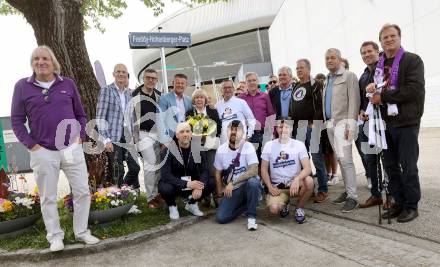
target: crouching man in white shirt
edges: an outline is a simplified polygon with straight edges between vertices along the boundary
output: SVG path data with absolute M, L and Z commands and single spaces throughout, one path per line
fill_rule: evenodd
M 279 120 L 277 124 L 277 130 L 279 138 L 266 143 L 263 149 L 261 167 L 261 176 L 268 190 L 266 201 L 267 207 L 272 214 L 278 214 L 282 217 L 287 216 L 289 211 L 289 203 L 290 197 L 300 197 L 295 211 L 295 218 L 296 222 L 302 224 L 305 220 L 305 213 L 303 209 L 306 202 L 310 197 L 314 188 L 313 178 L 310 176 L 311 172 L 311 168 L 308 154 L 304 143 L 290 138 L 292 130 L 292 126 L 286 120 Z
M 228 142 L 221 145 L 217 150 L 214 163 L 217 193 L 217 197 L 220 204 L 216 216 L 218 222 L 223 224 L 231 221 L 244 212 L 248 219 L 248 230 L 257 230 L 256 215 L 256 210 L 261 192 L 261 184 L 258 175 L 258 160 L 254 146 L 245 140 L 243 125 L 239 120 L 232 120 L 227 128 Z

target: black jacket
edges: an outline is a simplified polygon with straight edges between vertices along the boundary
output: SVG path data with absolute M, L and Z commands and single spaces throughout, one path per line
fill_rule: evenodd
M 206 188 L 208 184 L 209 175 L 208 164 L 201 164 L 202 162 L 207 163 L 206 152 L 201 151 L 200 153 L 201 159 L 200 163 L 195 163 L 192 152 L 190 155 L 186 170 L 186 174 L 184 166 L 177 160 L 176 155 L 181 155 L 177 147 L 178 146 L 177 141 L 174 147 L 169 148 L 171 149 L 166 148 L 161 151 L 161 159 L 162 161 L 166 160 L 164 164 L 161 169 L 161 177 L 159 182 L 171 184 L 176 186 L 182 189 L 186 188 L 187 182 L 181 179 L 182 176 L 191 176 L 191 180 L 197 180 L 203 182 Z
M 222 127 L 222 123 L 219 117 L 218 113 L 216 109 L 212 109 L 208 106 L 206 106 L 206 109 L 207 117 L 212 120 L 217 124 L 217 131 L 216 135 L 218 138 L 221 134 Z M 194 107 L 193 107 L 187 111 L 185 115 L 186 119 L 189 116 L 194 116 L 196 115 L 196 111 Z
M 274 110 L 276 114 L 276 118 L 277 120 L 280 119 L 281 115 L 281 104 L 280 95 L 280 91 L 279 87 L 273 87 L 269 92 L 269 96 Z M 293 82 L 292 87 L 292 89 L 295 85 Z
M 313 118 L 315 120 L 324 120 L 323 116 L 322 103 L 322 99 L 323 83 L 315 79 L 312 95 L 313 94 L 314 115 Z
M 310 82 L 311 82 L 312 89 L 313 107 L 313 120 L 324 120 L 323 118 L 322 101 L 322 97 L 323 83 L 312 78 L 311 78 Z M 292 119 L 293 118 L 293 114 L 292 113 L 294 101 L 291 98 L 289 106 L 289 115 Z M 293 86 L 292 93 L 292 95 L 294 91 L 302 85 L 298 82 Z
M 141 90 L 144 85 L 143 84 L 139 86 L 132 92 L 132 95 L 133 97 L 139 94 L 140 94 L 140 92 Z M 161 92 L 159 90 L 155 89 L 153 89 L 155 94 L 159 96 L 161 95 Z
M 395 127 L 403 127 L 416 125 L 420 123 L 424 110 L 425 91 L 424 66 L 422 59 L 418 55 L 409 52 L 405 52 L 400 62 L 399 66 L 397 86 L 396 90 L 386 90 L 381 93 L 381 99 L 383 103 L 397 104 L 399 114 L 396 116 L 387 116 L 386 105 L 382 105 L 382 113 L 385 121 Z
M 366 96 L 366 88 L 370 83 L 374 83 L 374 77 L 375 67 L 371 72 L 368 67 L 366 67 L 363 74 L 361 75 L 359 79 L 360 99 L 361 101 L 360 106 L 360 110 L 366 111 L 369 101 L 369 100 Z

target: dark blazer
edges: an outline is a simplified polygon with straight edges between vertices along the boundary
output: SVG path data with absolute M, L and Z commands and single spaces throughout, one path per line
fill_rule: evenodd
M 424 68 L 424 64 L 422 60 L 418 55 L 409 52 L 405 52 L 399 64 L 397 87 L 395 90 L 386 90 L 381 93 L 381 99 L 383 103 L 397 104 L 399 114 L 396 116 L 387 116 L 386 105 L 382 106 L 382 112 L 384 120 L 395 127 L 403 127 L 416 125 L 420 123 L 424 110 L 425 92 Z
M 162 161 L 166 160 L 164 164 L 161 169 L 161 177 L 159 182 L 171 184 L 178 187 L 182 189 L 186 188 L 187 182 L 180 179 L 182 176 L 191 176 L 191 180 L 197 180 L 203 182 L 206 189 L 208 185 L 209 173 L 208 164 L 200 164 L 203 162 L 207 162 L 206 152 L 201 151 L 200 154 L 201 159 L 200 163 L 195 163 L 192 152 L 190 155 L 189 161 L 186 170 L 186 175 L 184 166 L 179 162 L 175 155 L 181 158 L 180 153 L 177 147 L 178 146 L 177 141 L 172 147 L 163 149 L 161 152 L 161 157 Z
M 216 135 L 218 138 L 221 134 L 222 127 L 222 123 L 219 117 L 218 113 L 216 109 L 212 109 L 208 106 L 206 106 L 206 109 L 207 117 L 216 122 L 217 126 L 217 131 Z M 194 116 L 196 115 L 196 111 L 194 107 L 191 108 L 191 109 L 186 112 L 185 116 L 186 118 L 189 116 Z
M 281 116 L 281 108 L 280 95 L 280 91 L 279 87 L 273 87 L 269 92 L 269 96 L 274 110 L 276 114 L 276 119 L 278 120 Z
M 280 119 L 281 115 L 281 104 L 280 95 L 280 91 L 279 87 L 273 87 L 269 92 L 269 96 L 274 110 L 276 114 L 276 118 L 277 120 Z M 295 83 L 292 83 L 292 89 L 295 85 Z

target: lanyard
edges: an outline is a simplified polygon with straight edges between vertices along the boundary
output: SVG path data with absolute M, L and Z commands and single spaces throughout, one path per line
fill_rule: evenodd
M 190 150 L 187 161 L 185 163 L 185 157 L 184 159 L 183 154 L 181 150 L 180 146 L 178 146 L 179 152 L 182 158 L 184 170 L 184 176 L 187 176 L 187 167 L 189 163 L 191 155 L 192 155 L 192 153 Z

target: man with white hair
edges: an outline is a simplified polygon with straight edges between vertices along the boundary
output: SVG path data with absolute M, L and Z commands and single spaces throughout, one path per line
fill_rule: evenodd
M 224 99 L 217 103 L 217 109 L 220 119 L 222 122 L 222 133 L 219 141 L 223 144 L 228 140 L 227 135 L 227 127 L 230 122 L 234 120 L 239 120 L 246 123 L 247 129 L 247 138 L 251 138 L 254 132 L 256 121 L 252 111 L 244 100 L 234 96 L 234 88 L 232 80 L 226 80 L 221 83 L 221 92 Z
M 208 165 L 203 163 L 207 162 L 205 151 L 197 152 L 201 155 L 196 155 L 195 149 L 191 150 L 191 141 L 192 133 L 190 124 L 187 122 L 180 122 L 176 128 L 176 133 L 177 143 L 164 148 L 161 152 L 161 158 L 164 164 L 161 169 L 161 178 L 158 185 L 159 192 L 169 207 L 169 215 L 171 219 L 176 220 L 180 218 L 176 203 L 176 197 L 181 196 L 188 200 L 185 209 L 197 217 L 205 215 L 200 210 L 197 203 L 202 199 L 213 191 L 215 186 L 213 180 L 209 179 L 209 172 Z
M 323 99 L 323 113 L 326 124 L 328 137 L 332 147 L 335 152 L 338 159 L 345 185 L 345 191 L 337 198 L 332 202 L 335 204 L 344 204 L 341 211 L 344 212 L 349 212 L 353 210 L 358 206 L 357 193 L 356 173 L 352 155 L 352 144 L 357 128 L 356 124 L 360 107 L 360 96 L 358 80 L 355 74 L 345 69 L 341 65 L 341 54 L 339 50 L 335 48 L 329 48 L 325 54 L 325 62 L 329 72 L 324 86 Z
M 46 46 L 39 46 L 32 52 L 31 65 L 33 72 L 31 77 L 21 79 L 15 85 L 11 108 L 11 120 L 12 128 L 19 141 L 30 150 L 30 165 L 33 171 L 39 191 L 41 204 L 41 210 L 47 233 L 46 237 L 50 245 L 50 251 L 59 251 L 64 249 L 64 232 L 60 226 L 57 204 L 57 186 L 61 168 L 68 179 L 74 198 L 73 231 L 76 239 L 88 244 L 95 244 L 99 242 L 98 238 L 92 236 L 88 228 L 88 220 L 90 205 L 90 195 L 87 170 L 82 144 L 86 138 L 85 127 L 87 119 L 81 102 L 79 93 L 73 80 L 60 76 L 60 66 L 52 50 Z M 25 124 L 27 120 L 31 131 L 27 130 Z M 60 127 L 66 129 L 61 134 L 58 130 Z M 66 130 L 70 126 L 70 131 Z
M 273 108 L 276 114 L 276 119 L 285 118 L 289 117 L 289 108 L 291 99 L 293 83 L 293 76 L 291 68 L 286 66 L 282 66 L 278 71 L 278 76 L 279 80 L 278 82 L 279 86 L 272 88 L 269 92 L 269 94 Z

